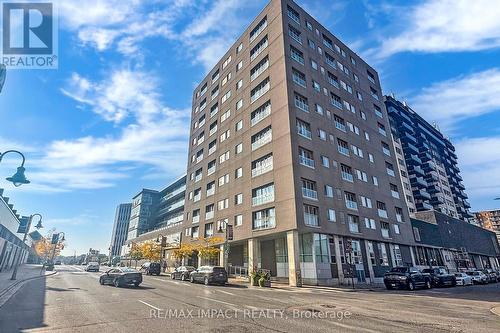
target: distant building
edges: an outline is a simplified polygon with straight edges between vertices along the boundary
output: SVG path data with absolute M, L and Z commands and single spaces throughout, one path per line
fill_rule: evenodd
M 164 243 L 162 258 L 168 261 L 169 254 L 169 250 L 173 248 L 179 247 L 180 243 L 182 227 L 181 226 L 184 215 L 185 192 L 186 186 L 186 176 L 184 175 L 170 184 L 160 191 L 144 189 L 133 198 L 132 209 L 129 226 L 128 237 L 121 249 L 121 255 L 126 257 L 131 248 L 132 244 L 152 240 L 156 241 L 163 236 L 166 242 Z
M 14 208 L 13 204 L 9 203 L 9 198 L 4 196 L 3 195 L 3 189 L 0 189 L 0 272 L 12 268 L 17 263 L 25 263 L 27 260 L 31 250 L 32 242 L 30 235 L 29 234 L 25 244 L 22 240 L 24 235 L 17 232 L 21 217 Z
M 414 248 L 414 260 L 416 266 L 422 268 L 431 266 L 445 266 L 451 271 L 465 270 L 470 269 L 499 268 L 500 250 L 500 246 L 494 232 L 487 230 L 466 222 L 435 211 L 416 212 L 416 219 L 411 219 L 416 245 Z
M 470 207 L 460 173 L 454 146 L 440 131 L 421 117 L 405 103 L 401 102 L 390 96 L 385 96 L 385 102 L 391 125 L 392 134 L 406 201 L 412 215 L 417 211 L 435 210 L 468 222 L 472 216 L 469 211 Z
M 131 213 L 132 203 L 125 203 L 119 205 L 116 210 L 114 223 L 110 247 L 110 256 L 112 257 L 120 255 L 121 249 L 127 238 Z
M 477 224 L 483 228 L 487 229 L 496 233 L 497 238 L 500 243 L 500 209 L 495 210 L 482 211 L 474 213 L 475 220 Z

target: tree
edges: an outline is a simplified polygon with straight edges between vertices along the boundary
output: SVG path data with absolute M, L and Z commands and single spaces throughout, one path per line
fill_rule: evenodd
M 141 243 L 140 246 L 143 258 L 148 260 L 151 261 L 160 261 L 161 257 L 161 245 L 154 241 L 146 241 L 148 242 Z
M 192 256 L 194 251 L 195 251 L 195 247 L 191 244 L 182 244 L 179 249 L 174 249 L 172 253 L 173 257 L 180 261 L 181 261 Z
M 143 255 L 141 247 L 139 244 L 132 243 L 132 247 L 130 252 L 129 255 L 131 259 L 135 260 L 135 267 L 137 267 L 137 261 L 142 259 L 143 257 Z
M 220 250 L 220 248 L 216 246 L 224 242 L 224 239 L 220 237 L 213 237 L 209 238 L 205 238 L 201 239 L 202 242 L 197 244 L 196 249 L 198 251 L 198 255 L 203 259 L 212 259 L 216 258 L 219 254 Z
M 58 256 L 64 248 L 65 245 L 62 241 L 55 245 L 51 243 L 52 236 L 52 232 L 50 232 L 46 237 L 42 237 L 41 239 L 34 243 L 34 249 L 37 255 L 43 259 L 44 261 L 51 260 Z M 55 252 L 53 251 L 55 246 Z

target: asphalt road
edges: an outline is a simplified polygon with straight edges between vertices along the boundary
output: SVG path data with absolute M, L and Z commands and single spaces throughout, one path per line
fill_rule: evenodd
M 84 272 L 80 266 L 57 266 L 58 273 L 52 276 L 27 282 L 11 299 L 0 308 L 0 332 L 211 332 L 445 332 L 498 332 L 500 327 L 500 316 L 493 314 L 491 308 L 500 307 L 500 283 L 482 286 L 462 287 L 415 291 L 353 291 L 322 288 L 280 289 L 245 288 L 236 286 L 206 286 L 187 282 L 173 281 L 166 277 L 155 277 L 145 276 L 143 284 L 138 288 L 116 288 L 112 286 L 101 286 L 98 282 L 99 273 Z

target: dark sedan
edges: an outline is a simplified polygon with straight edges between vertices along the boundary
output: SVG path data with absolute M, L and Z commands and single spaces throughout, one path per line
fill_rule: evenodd
M 202 266 L 196 270 L 192 271 L 190 275 L 190 280 L 192 283 L 197 282 L 202 282 L 206 285 L 213 284 L 217 284 L 224 285 L 228 280 L 227 272 L 224 267 L 214 266 Z
M 423 269 L 422 272 L 430 275 L 432 279 L 432 282 L 433 286 L 437 287 L 452 286 L 456 286 L 456 278 L 453 274 L 449 274 L 445 268 L 441 267 L 435 267 L 431 268 Z
M 384 283 L 387 289 L 403 288 L 405 289 L 414 290 L 415 288 L 422 287 L 428 289 L 432 287 L 431 279 L 428 274 L 424 274 L 414 267 L 394 267 L 389 271 L 385 273 L 384 278 Z
M 181 266 L 177 268 L 171 273 L 171 279 L 180 279 L 181 281 L 185 281 L 189 280 L 191 272 L 195 270 L 196 270 L 196 268 L 192 266 Z
M 138 271 L 134 269 L 126 267 L 121 267 L 117 268 L 114 268 L 107 271 L 107 272 L 100 276 L 99 281 L 101 285 L 107 284 L 111 284 L 115 286 L 115 287 L 119 287 L 127 285 L 133 285 L 137 288 L 142 282 L 142 274 Z

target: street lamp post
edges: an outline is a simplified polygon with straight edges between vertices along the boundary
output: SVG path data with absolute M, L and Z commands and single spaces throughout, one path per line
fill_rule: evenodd
M 41 223 L 42 221 L 42 216 L 39 214 L 38 213 L 30 215 L 24 234 L 23 241 L 22 243 L 25 244 L 25 243 L 27 236 L 29 230 L 33 219 L 36 215 L 37 216 L 40 218 L 35 228 L 39 229 L 43 227 Z M 20 257 L 19 257 L 18 261 L 14 268 L 11 278 L 11 280 L 16 280 L 17 274 L 17 270 L 19 265 Z
M 13 176 L 6 178 L 6 180 L 11 182 L 15 185 L 14 186 L 18 187 L 24 184 L 28 184 L 31 182 L 26 178 L 25 174 L 25 170 L 24 166 L 25 160 L 25 156 L 20 152 L 16 150 L 9 150 L 3 153 L 0 152 L 0 161 L 1 163 L 3 157 L 7 154 L 10 153 L 14 153 L 18 154 L 22 157 L 22 161 L 21 166 L 18 167 L 16 172 Z
M 129 267 L 131 267 L 132 259 L 131 253 L 134 249 L 134 247 L 135 247 L 137 243 L 132 241 L 126 246 L 131 249 L 129 252 L 128 257 L 129 255 Z
M 224 251 L 223 255 L 224 261 L 224 267 L 225 269 L 229 274 L 228 269 L 228 265 L 227 260 L 228 262 L 229 246 L 229 240 L 232 240 L 232 233 L 230 236 L 228 233 L 229 228 L 232 228 L 232 224 L 231 226 L 228 221 L 224 220 L 220 224 L 218 232 L 221 233 L 225 231 Z M 224 231 L 223 229 L 224 226 Z
M 163 267 L 163 251 L 164 239 L 166 240 L 166 237 L 162 234 L 160 234 L 157 236 L 156 243 L 160 243 L 160 263 Z M 166 241 L 164 242 L 166 243 Z

